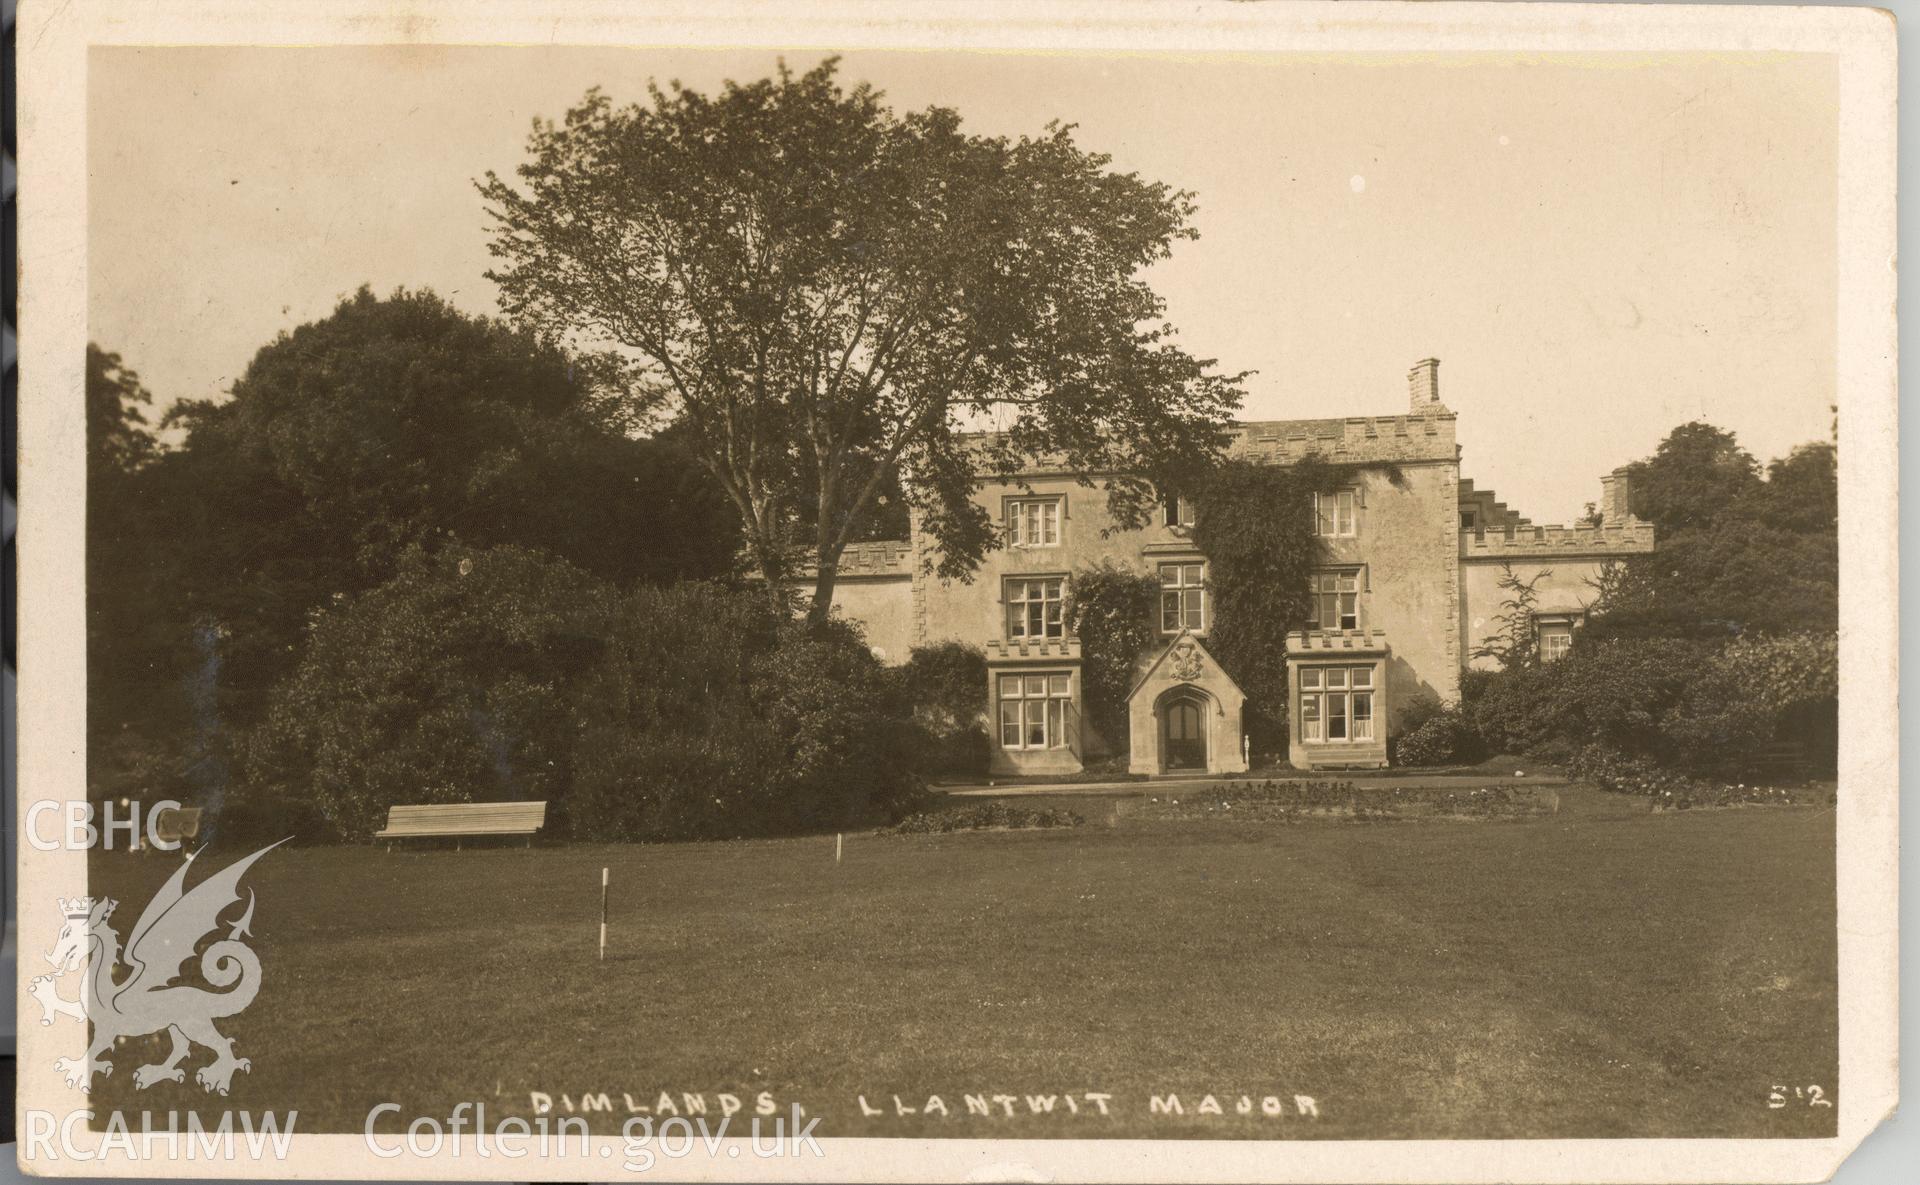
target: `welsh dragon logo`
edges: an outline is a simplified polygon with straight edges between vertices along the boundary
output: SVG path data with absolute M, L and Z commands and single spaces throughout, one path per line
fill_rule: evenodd
M 239 880 L 248 868 L 278 842 L 233 863 L 187 890 L 184 884 L 194 856 L 189 857 L 149 902 L 130 932 L 123 951 L 117 931 L 108 924 L 119 902 L 89 897 L 59 900 L 66 922 L 47 960 L 58 970 L 32 980 L 28 993 L 43 1007 L 42 1025 L 51 1025 L 57 1015 L 68 1015 L 91 1025 L 93 1035 L 84 1060 L 61 1058 L 55 1064 L 70 1086 L 90 1092 L 95 1075 L 110 1076 L 114 1068 L 104 1057 L 120 1039 L 167 1032 L 172 1045 L 164 1061 L 139 1067 L 133 1074 L 134 1086 L 143 1089 L 162 1081 L 185 1082 L 182 1064 L 196 1044 L 212 1051 L 215 1060 L 195 1072 L 195 1080 L 207 1091 L 227 1095 L 234 1072 L 251 1069 L 250 1059 L 234 1057 L 232 1042 L 215 1028 L 213 1021 L 238 1014 L 250 1005 L 259 991 L 261 972 L 258 956 L 242 939 L 248 935 L 255 904 L 249 889 L 245 911 L 197 957 L 200 976 L 217 991 L 178 981 L 202 939 L 221 930 L 219 915 L 240 900 Z M 86 966 L 77 998 L 59 996 L 54 980 L 79 970 Z M 115 966 L 126 968 L 116 981 Z

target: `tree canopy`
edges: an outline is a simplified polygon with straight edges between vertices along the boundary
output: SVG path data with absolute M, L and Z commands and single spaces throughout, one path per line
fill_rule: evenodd
M 728 575 L 736 561 L 737 522 L 729 503 L 688 461 L 673 433 L 638 439 L 602 384 L 603 373 L 526 331 L 460 313 L 431 293 L 402 291 L 381 299 L 362 289 L 323 319 L 283 335 L 260 349 L 227 400 L 177 403 L 164 422 L 185 432 L 177 447 L 165 448 L 146 427 L 150 397 L 115 355 L 89 350 L 89 651 L 92 764 L 102 782 L 135 780 L 156 788 L 189 767 L 220 777 L 208 762 L 259 720 L 267 690 L 297 666 L 314 612 L 391 579 L 406 549 L 511 545 L 540 548 L 604 580 L 621 584 Z
M 1696 421 L 1676 427 L 1649 458 L 1630 466 L 1633 511 L 1657 525 L 1655 551 L 1611 566 L 1602 576 L 1593 622 L 1587 632 L 1594 636 L 1729 637 L 1752 633 L 1828 632 L 1837 628 L 1837 453 L 1827 441 L 1805 444 L 1767 466 L 1765 472 L 1730 432 Z
M 942 574 L 965 577 L 996 539 L 993 521 L 970 497 L 979 472 L 1011 474 L 1040 454 L 1103 486 L 1120 523 L 1145 522 L 1157 482 L 1174 484 L 1211 460 L 1239 396 L 1238 380 L 1181 350 L 1143 271 L 1195 232 L 1193 195 L 1110 168 L 1109 157 L 1079 148 L 1067 124 L 1015 139 L 967 134 L 951 108 L 895 114 L 869 86 L 841 87 L 831 61 L 705 95 L 675 83 L 650 87 L 650 102 L 620 107 L 594 89 L 559 122 L 536 122 L 515 185 L 490 173 L 480 185 L 494 224 L 495 279 L 510 317 L 622 358 L 634 409 L 674 419 L 742 516 L 753 557 L 772 587 L 810 562 L 816 572 L 813 614 L 825 619 L 843 546 L 859 536 L 886 484 L 902 469 L 912 476 L 903 492 L 938 545 Z
M 1675 427 L 1658 446 L 1653 457 L 1629 465 L 1633 511 L 1665 532 L 1712 524 L 1738 503 L 1751 497 L 1761 482 L 1758 465 L 1730 432 L 1697 420 Z
M 163 551 L 143 528 L 145 491 L 153 465 L 163 454 L 149 417 L 153 396 L 120 357 L 91 343 L 87 347 L 84 396 L 87 437 L 86 503 L 87 655 L 90 721 L 119 720 L 145 706 L 141 685 L 152 666 L 162 632 L 155 629 L 155 602 Z M 136 751 L 116 754 L 122 764 L 143 766 L 143 780 L 162 790 L 164 779 L 151 776 L 153 755 Z M 116 735 L 110 736 L 116 749 L 129 747 Z

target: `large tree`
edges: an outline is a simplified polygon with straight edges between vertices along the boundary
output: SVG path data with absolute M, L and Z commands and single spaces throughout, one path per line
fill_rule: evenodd
M 737 521 L 730 505 L 669 433 L 638 439 L 592 366 L 525 331 L 461 313 L 430 293 L 401 291 L 383 299 L 363 290 L 341 302 L 331 315 L 282 335 L 259 351 L 225 401 L 176 403 L 166 422 L 185 438 L 174 449 L 159 448 L 144 429 L 145 390 L 112 354 L 89 351 L 89 707 L 96 783 L 124 783 L 146 768 L 186 769 L 180 745 L 206 758 L 230 750 L 234 735 L 258 722 L 269 688 L 298 665 L 315 612 L 389 580 L 408 548 L 515 545 L 541 550 L 618 584 L 726 576 L 737 561 Z
M 1674 428 L 1658 446 L 1654 455 L 1628 466 L 1634 514 L 1655 524 L 1662 533 L 1712 525 L 1734 508 L 1754 496 L 1761 484 L 1758 464 L 1730 432 L 1696 420 Z
M 626 359 L 636 408 L 675 419 L 740 512 L 753 558 L 774 592 L 805 563 L 814 566 L 813 616 L 826 617 L 843 547 L 859 535 L 896 472 L 910 475 L 904 493 L 939 546 L 941 574 L 965 578 L 995 541 L 995 524 L 970 498 L 980 473 L 1010 474 L 1039 454 L 1104 487 L 1116 519 L 1136 525 L 1150 513 L 1155 482 L 1179 485 L 1212 459 L 1239 396 L 1238 381 L 1180 349 L 1143 271 L 1194 231 L 1192 195 L 1109 168 L 1109 157 L 1080 149 L 1066 124 L 1018 140 L 968 134 L 950 108 L 895 114 L 869 86 L 841 87 L 833 62 L 705 95 L 677 84 L 650 87 L 650 103 L 619 107 L 595 89 L 559 123 L 536 121 L 517 186 L 490 173 L 480 186 L 494 224 L 495 279 L 508 315 L 592 348 L 615 346 Z
M 150 674 L 163 663 L 165 631 L 156 621 L 155 603 L 168 542 L 147 529 L 147 489 L 154 464 L 164 455 L 149 417 L 153 396 L 120 357 L 91 343 L 87 346 L 84 393 L 87 437 L 85 537 L 88 703 L 90 763 L 137 769 L 143 780 L 159 782 L 152 748 L 116 726 L 131 713 L 153 711 Z
M 1752 633 L 1827 632 L 1837 628 L 1837 457 L 1833 445 L 1822 442 L 1803 445 L 1766 467 L 1766 475 L 1730 432 L 1696 421 L 1676 427 L 1650 457 L 1631 466 L 1633 510 L 1657 525 L 1655 551 L 1609 566 L 1601 579 L 1590 636 L 1726 637 Z

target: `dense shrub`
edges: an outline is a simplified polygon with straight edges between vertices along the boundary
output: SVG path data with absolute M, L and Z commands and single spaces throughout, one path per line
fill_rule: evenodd
M 1661 743 L 1660 722 L 1679 700 L 1713 647 L 1706 643 L 1675 640 L 1624 639 L 1610 642 L 1577 644 L 1567 656 L 1551 664 L 1523 666 L 1500 672 L 1468 671 L 1462 680 L 1462 713 L 1469 727 L 1489 752 L 1527 753 L 1558 739 L 1577 744 L 1599 743 L 1630 753 L 1657 752 Z
M 1580 747 L 1571 741 L 1560 738 L 1550 738 L 1525 750 L 1522 756 L 1536 765 L 1563 767 L 1573 760 L 1575 754 Z
M 918 791 L 909 753 L 912 726 L 895 684 L 851 627 L 837 620 L 817 629 L 777 613 L 759 596 L 696 584 L 637 589 L 623 602 L 606 657 L 584 689 L 574 783 L 566 814 L 574 835 L 599 839 L 676 839 L 751 835 L 842 827 L 894 816 Z
M 987 710 L 986 661 L 983 651 L 978 647 L 956 641 L 912 648 L 908 662 L 899 669 L 904 689 L 917 712 L 935 726 L 947 728 L 976 721 Z
M 1581 639 L 1561 661 L 1497 672 L 1469 671 L 1462 678 L 1462 716 L 1469 729 L 1488 751 L 1534 754 L 1537 759 L 1564 761 L 1575 747 L 1597 745 L 1612 753 L 1652 759 L 1695 774 L 1738 778 L 1752 775 L 1774 741 L 1797 741 L 1817 772 L 1831 771 L 1837 728 L 1837 639 L 1831 635 L 1741 639 L 1724 645 L 1696 639 Z M 1399 741 L 1400 760 L 1409 764 L 1409 734 Z
M 1799 741 L 1820 768 L 1831 769 L 1837 735 L 1838 657 L 1837 636 L 1829 634 L 1735 640 L 1706 662 L 1661 723 L 1664 737 L 1679 764 L 1692 771 L 1733 777 L 1752 771 L 1754 761 L 1775 740 Z
M 1493 656 L 1505 659 L 1499 673 L 1469 672 L 1462 682 L 1463 712 L 1488 747 L 1565 761 L 1575 748 L 1597 744 L 1616 757 L 1643 758 L 1687 773 L 1745 780 L 1791 759 L 1799 772 L 1830 772 L 1837 740 L 1837 454 L 1830 442 L 1807 444 L 1762 469 L 1729 432 L 1696 421 L 1674 429 L 1651 457 L 1630 467 L 1633 512 L 1658 527 L 1654 551 L 1606 564 L 1594 582 L 1597 596 L 1569 654 L 1542 667 L 1530 650 L 1531 617 L 1518 582 L 1508 582 L 1508 638 Z
M 564 685 L 595 650 L 616 600 L 611 589 L 581 571 L 537 552 L 508 547 L 480 553 L 447 552 L 436 558 L 414 548 L 390 581 L 314 615 L 302 662 L 273 692 L 266 722 L 254 737 L 249 783 L 241 803 L 269 810 L 278 803 L 310 802 L 340 836 L 359 839 L 380 828 L 392 804 L 555 799 L 566 789 L 572 718 Z
M 1477 760 L 1480 748 L 1478 738 L 1457 712 L 1442 710 L 1396 738 L 1393 764 L 1404 766 L 1434 766 Z
M 777 611 L 763 596 L 693 583 L 619 593 L 565 563 L 531 550 L 410 554 L 395 579 L 317 616 L 300 668 L 279 687 L 253 755 L 250 792 L 255 804 L 310 801 L 339 835 L 360 839 L 379 827 L 392 804 L 541 799 L 555 804 L 549 829 L 595 839 L 669 839 L 759 834 L 835 826 L 892 814 L 916 789 L 906 770 L 907 717 L 899 695 L 854 629 L 840 623 L 813 630 Z
M 917 768 L 926 773 L 982 776 L 987 772 L 991 743 L 983 723 L 987 707 L 986 659 L 980 648 L 956 642 L 913 648 L 908 662 L 895 673 L 918 733 L 913 748 Z

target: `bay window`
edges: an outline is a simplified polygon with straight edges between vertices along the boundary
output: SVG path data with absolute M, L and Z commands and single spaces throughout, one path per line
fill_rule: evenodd
M 1028 750 L 1065 748 L 1069 746 L 1069 728 L 1073 715 L 1069 673 L 1002 675 L 998 680 L 1000 743 L 1003 749 Z
M 1367 666 L 1307 666 L 1299 669 L 1299 728 L 1302 741 L 1317 743 L 1343 743 L 1370 742 L 1375 739 L 1375 689 L 1373 685 L 1374 667 Z

